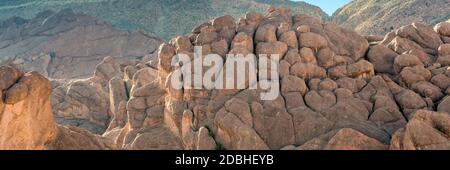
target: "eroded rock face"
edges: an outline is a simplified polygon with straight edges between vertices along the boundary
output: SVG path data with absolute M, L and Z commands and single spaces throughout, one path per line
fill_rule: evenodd
M 392 139 L 390 148 L 396 150 L 400 149 L 413 150 L 419 150 L 442 149 L 449 149 L 450 145 L 450 141 L 448 137 L 450 130 L 450 115 L 447 113 L 443 113 L 421 110 L 420 110 L 415 113 L 414 117 L 410 120 L 406 126 L 395 133 Z
M 372 138 L 368 137 L 361 133 L 352 129 L 348 129 L 344 128 L 339 131 L 333 136 L 325 147 L 324 149 L 335 150 L 382 150 L 387 148 L 387 146 Z M 352 140 L 347 140 L 350 139 Z
M 229 16 L 217 18 L 194 29 L 190 37 L 178 37 L 158 48 L 158 58 L 145 64 L 141 61 L 118 64 L 108 57 L 98 66 L 94 76 L 83 82 L 71 82 L 66 88 L 71 88 L 81 84 L 88 90 L 94 88 L 91 93 L 64 91 L 62 99 L 72 99 L 70 103 L 80 103 L 87 108 L 86 119 L 97 120 L 108 125 L 102 138 L 92 138 L 96 147 L 109 145 L 101 142 L 104 137 L 119 149 L 330 149 L 361 149 L 368 150 L 391 149 L 449 149 L 447 131 L 448 103 L 450 72 L 449 68 L 438 63 L 437 56 L 447 54 L 445 42 L 435 39 L 444 35 L 424 25 L 415 24 L 410 28 L 387 35 L 379 44 L 369 47 L 367 40 L 355 33 L 304 15 L 294 15 L 287 9 L 271 9 L 265 17 L 259 14 L 249 13 L 236 24 L 236 20 Z M 183 53 L 193 55 L 193 45 L 202 45 L 205 54 L 220 52 L 219 56 L 226 60 L 229 54 L 271 53 L 280 55 L 279 83 L 277 87 L 280 93 L 274 100 L 261 100 L 260 96 L 264 89 L 206 89 L 174 88 L 171 83 L 178 67 L 171 64 L 174 55 Z M 7 87 L 2 96 L 10 96 L 2 105 L 26 99 L 27 93 L 20 93 L 30 86 L 15 85 L 13 80 L 23 76 L 20 72 L 4 68 L 11 73 L 0 83 L 0 87 Z M 431 39 L 422 39 L 416 35 L 427 34 Z M 86 98 L 91 98 L 98 102 L 85 103 Z M 227 67 L 218 67 L 223 71 Z M 54 105 L 56 111 L 60 106 Z
M 2 95 L 0 102 L 0 125 L 1 129 L 0 138 L 0 149 L 111 149 L 115 148 L 114 144 L 108 140 L 92 134 L 85 130 L 76 128 L 69 128 L 57 125 L 54 120 L 51 105 L 51 93 L 52 91 L 50 82 L 44 77 L 36 72 L 32 72 L 24 73 L 14 68 L 6 66 L 0 66 L 0 75 L 13 75 L 8 77 L 2 77 L 3 82 L 1 92 L 7 95 Z
M 57 86 L 53 89 L 52 102 L 52 107 L 57 123 L 64 125 L 70 125 L 86 129 L 93 133 L 98 134 L 104 133 L 112 120 L 113 113 L 124 112 L 125 109 L 119 107 L 121 102 L 125 104 L 128 99 L 132 84 L 127 84 L 123 79 L 126 77 L 132 80 L 133 76 L 128 77 L 122 73 L 126 66 L 133 65 L 133 67 L 128 67 L 129 70 L 133 69 L 139 79 L 136 83 L 140 85 L 152 78 L 149 69 L 137 70 L 140 68 L 134 66 L 138 61 L 128 60 L 123 61 L 123 58 L 106 57 L 96 68 L 92 77 L 85 79 L 66 80 L 60 83 L 56 79 L 53 83 Z M 121 114 L 126 116 L 126 113 Z

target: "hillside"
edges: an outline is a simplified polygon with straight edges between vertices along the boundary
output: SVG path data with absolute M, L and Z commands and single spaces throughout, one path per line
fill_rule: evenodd
M 313 6 L 303 2 L 294 2 L 286 0 L 229 0 L 225 1 L 221 0 L 136 0 L 131 1 L 127 0 L 67 0 L 63 1 L 51 0 L 8 0 L 0 2 L 0 20 L 6 19 L 12 16 L 17 16 L 25 18 L 32 18 L 38 13 L 47 9 L 58 11 L 65 8 L 72 8 L 76 12 L 82 12 L 108 22 L 112 23 L 116 27 L 128 30 L 143 29 L 147 32 L 153 33 L 167 40 L 173 36 L 185 34 L 191 31 L 190 29 L 204 21 L 209 20 L 215 17 L 224 15 L 231 14 L 235 17 L 241 16 L 247 12 L 264 12 L 272 5 L 275 7 L 288 7 L 295 13 L 307 14 L 324 20 L 328 20 L 328 15 L 323 12 L 319 7 Z
M 341 26 L 349 29 L 353 29 L 359 33 L 364 34 L 371 34 L 382 35 L 401 26 L 414 22 L 421 22 L 427 24 L 433 25 L 446 20 L 450 19 L 450 1 L 446 0 L 355 0 L 338 10 L 333 15 L 332 20 Z
M 84 78 L 89 76 L 93 73 L 95 66 L 107 56 L 128 57 L 141 57 L 152 53 L 159 45 L 162 41 L 161 39 L 147 34 L 141 31 L 135 31 L 131 32 L 119 30 L 113 27 L 109 24 L 87 15 L 79 13 L 75 13 L 69 9 L 58 11 L 57 13 L 49 10 L 41 12 L 31 19 L 25 19 L 18 17 L 12 17 L 4 21 L 0 21 L 0 64 L 6 64 L 11 63 L 27 70 L 37 71 L 42 74 L 49 77 L 61 79 L 78 78 Z

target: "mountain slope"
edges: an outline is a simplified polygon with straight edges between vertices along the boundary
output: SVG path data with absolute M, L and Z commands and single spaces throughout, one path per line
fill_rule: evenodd
M 446 0 L 355 0 L 338 10 L 333 15 L 332 20 L 338 24 L 349 29 L 353 29 L 362 34 L 373 34 L 382 35 L 401 26 L 414 22 L 420 22 L 432 25 L 450 19 L 450 1 Z
M 286 0 L 189 0 L 135 0 L 131 1 L 127 0 L 67 0 L 63 1 L 51 0 L 7 0 L 0 3 L 0 19 L 5 19 L 14 16 L 18 16 L 26 18 L 34 17 L 37 13 L 47 9 L 58 11 L 65 8 L 71 8 L 78 12 L 82 12 L 113 24 L 114 26 L 129 30 L 140 28 L 157 35 L 167 40 L 172 36 L 188 33 L 192 27 L 199 25 L 201 21 L 208 20 L 221 15 L 231 14 L 235 17 L 242 16 L 246 11 L 259 12 L 264 12 L 272 5 L 275 7 L 288 7 L 295 13 L 301 13 L 316 17 L 324 20 L 328 20 L 328 15 L 324 13 L 321 9 L 303 2 L 294 2 Z
M 18 17 L 13 17 L 4 21 L 0 21 L 0 64 L 6 64 L 11 63 L 27 70 L 37 71 L 48 77 L 64 79 L 71 78 L 84 78 L 92 75 L 96 65 L 106 56 L 131 57 L 141 57 L 152 53 L 158 47 L 162 40 L 140 31 L 129 32 L 116 29 L 109 24 L 84 14 L 76 13 L 68 9 L 57 12 L 49 11 L 41 12 L 31 19 L 25 19 Z

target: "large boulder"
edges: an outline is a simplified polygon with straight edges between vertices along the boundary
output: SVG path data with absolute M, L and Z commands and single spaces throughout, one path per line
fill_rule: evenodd
M 403 129 L 398 130 L 392 137 L 390 149 L 399 150 L 399 149 L 414 150 L 446 149 L 449 149 L 450 143 L 448 136 L 450 129 L 450 115 L 446 113 L 442 113 L 422 110 L 418 110 L 414 115 L 414 116 Z
M 5 82 L 14 82 L 7 87 L 0 89 L 8 94 L 4 100 L 1 96 L 0 105 L 0 125 L 1 129 L 0 138 L 0 148 L 3 149 L 111 149 L 115 148 L 114 144 L 107 139 L 90 133 L 85 130 L 77 128 L 60 126 L 56 124 L 53 118 L 51 103 L 51 93 L 52 91 L 50 82 L 43 76 L 36 72 L 29 72 L 25 74 L 18 70 L 7 66 L 0 66 L 0 74 L 16 75 L 18 72 L 20 76 L 12 77 L 4 77 Z

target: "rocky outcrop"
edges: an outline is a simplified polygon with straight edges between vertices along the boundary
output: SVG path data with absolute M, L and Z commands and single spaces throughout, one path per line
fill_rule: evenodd
M 442 113 L 420 110 L 414 116 L 408 123 L 406 126 L 395 133 L 392 138 L 390 149 L 401 150 L 399 149 L 412 150 L 427 150 L 450 149 L 450 140 L 449 136 L 450 128 L 450 117 L 448 113 Z
M 432 25 L 448 20 L 450 17 L 450 2 L 443 0 L 411 0 L 407 2 L 400 0 L 355 0 L 346 5 L 335 12 L 332 17 L 332 21 L 337 23 L 337 24 L 346 28 L 353 29 L 360 34 L 371 35 L 383 35 L 402 26 L 415 22 L 420 22 Z
M 108 23 L 96 19 L 90 16 L 79 13 L 74 13 L 71 9 L 66 9 L 58 12 L 46 11 L 41 12 L 35 17 L 31 19 L 25 19 L 17 17 L 13 17 L 0 22 L 0 64 L 12 64 L 29 71 L 36 71 L 45 76 L 58 79 L 87 78 L 91 76 L 97 64 L 101 62 L 104 57 L 109 56 L 122 57 L 130 59 L 143 57 L 154 52 L 162 40 L 141 31 L 130 32 L 118 30 Z
M 127 106 L 129 128 L 138 130 L 128 130 L 128 135 L 137 136 L 162 127 L 168 128 L 178 139 L 184 149 L 193 149 L 198 148 L 201 127 L 208 127 L 209 137 L 200 140 L 215 143 L 216 148 L 237 149 L 280 149 L 287 145 L 301 145 L 325 133 L 345 128 L 353 129 L 351 135 L 360 136 L 363 141 L 373 141 L 378 149 L 387 148 L 390 133 L 383 131 L 383 125 L 393 131 L 399 127 L 388 123 L 379 125 L 367 119 L 372 111 L 371 97 L 359 97 L 357 93 L 361 91 L 375 73 L 372 64 L 363 58 L 369 47 L 367 40 L 355 33 L 304 15 L 294 15 L 287 9 L 276 9 L 270 11 L 265 17 L 256 13 L 249 13 L 236 24 L 231 16 L 220 17 L 193 30 L 188 41 L 182 37 L 174 38 L 170 43 L 161 45 L 158 51 L 159 60 L 158 65 L 159 74 L 155 81 L 141 87 L 133 87 Z M 188 89 L 176 90 L 170 88 L 170 77 L 174 70 L 170 64 L 172 56 L 178 53 L 193 52 L 193 45 L 212 46 L 222 41 L 232 43 L 231 48 L 217 46 L 217 51 L 225 51 L 225 53 L 268 53 L 279 54 L 283 58 L 280 63 L 284 64 L 280 88 L 281 95 L 273 101 L 264 101 L 259 99 L 259 90 L 222 90 Z M 341 78 L 349 85 L 339 87 L 336 80 Z M 384 89 L 388 98 L 393 99 L 389 94 L 389 89 L 385 83 Z M 130 146 L 132 140 L 125 141 L 123 147 Z M 117 129 L 128 129 L 127 125 L 115 127 Z M 349 115 L 340 115 L 344 108 Z M 339 43 L 343 39 L 348 39 L 347 44 Z M 393 120 L 406 120 L 394 116 Z M 336 138 L 338 143 L 344 138 Z M 383 78 L 377 78 L 382 82 Z
M 95 149 L 114 149 L 115 147 L 113 143 L 107 139 L 92 134 L 85 130 L 71 127 L 66 127 L 57 125 L 54 120 L 51 105 L 51 93 L 52 91 L 50 82 L 44 77 L 36 72 L 32 72 L 24 73 L 12 67 L 2 66 L 0 68 L 1 81 L 0 114 L 0 125 L 1 129 L 0 138 L 0 149 Z
M 32 19 L 27 20 L 19 18 L 12 18 L 2 22 L 0 29 L 0 64 L 12 65 L 27 71 L 35 71 L 51 79 L 54 90 L 52 97 L 52 105 L 57 123 L 64 125 L 71 125 L 87 129 L 97 134 L 103 133 L 108 126 L 112 114 L 110 109 L 109 94 L 109 80 L 119 75 L 122 79 L 122 71 L 126 65 L 136 65 L 138 61 L 146 61 L 154 59 L 151 54 L 163 40 L 150 36 L 141 31 L 129 32 L 119 30 L 104 22 L 87 15 L 73 12 L 72 10 L 67 9 L 56 13 L 49 11 L 42 12 Z M 106 56 L 113 56 L 107 58 L 103 60 Z
M 119 106 L 120 103 L 128 100 L 129 95 L 129 91 L 132 85 L 123 81 L 124 78 L 131 82 L 132 78 L 140 80 L 136 82 L 144 82 L 151 78 L 152 74 L 149 68 L 141 70 L 136 75 L 136 77 L 129 76 L 122 74 L 123 70 L 131 68 L 126 66 L 133 66 L 134 72 L 129 74 L 137 72 L 134 66 L 143 60 L 128 60 L 123 58 L 107 57 L 97 65 L 92 77 L 85 79 L 63 80 L 54 80 L 53 85 L 52 106 L 55 117 L 58 124 L 75 126 L 86 129 L 95 134 L 103 134 L 108 127 L 113 115 L 125 106 L 125 102 L 121 104 L 124 106 Z

